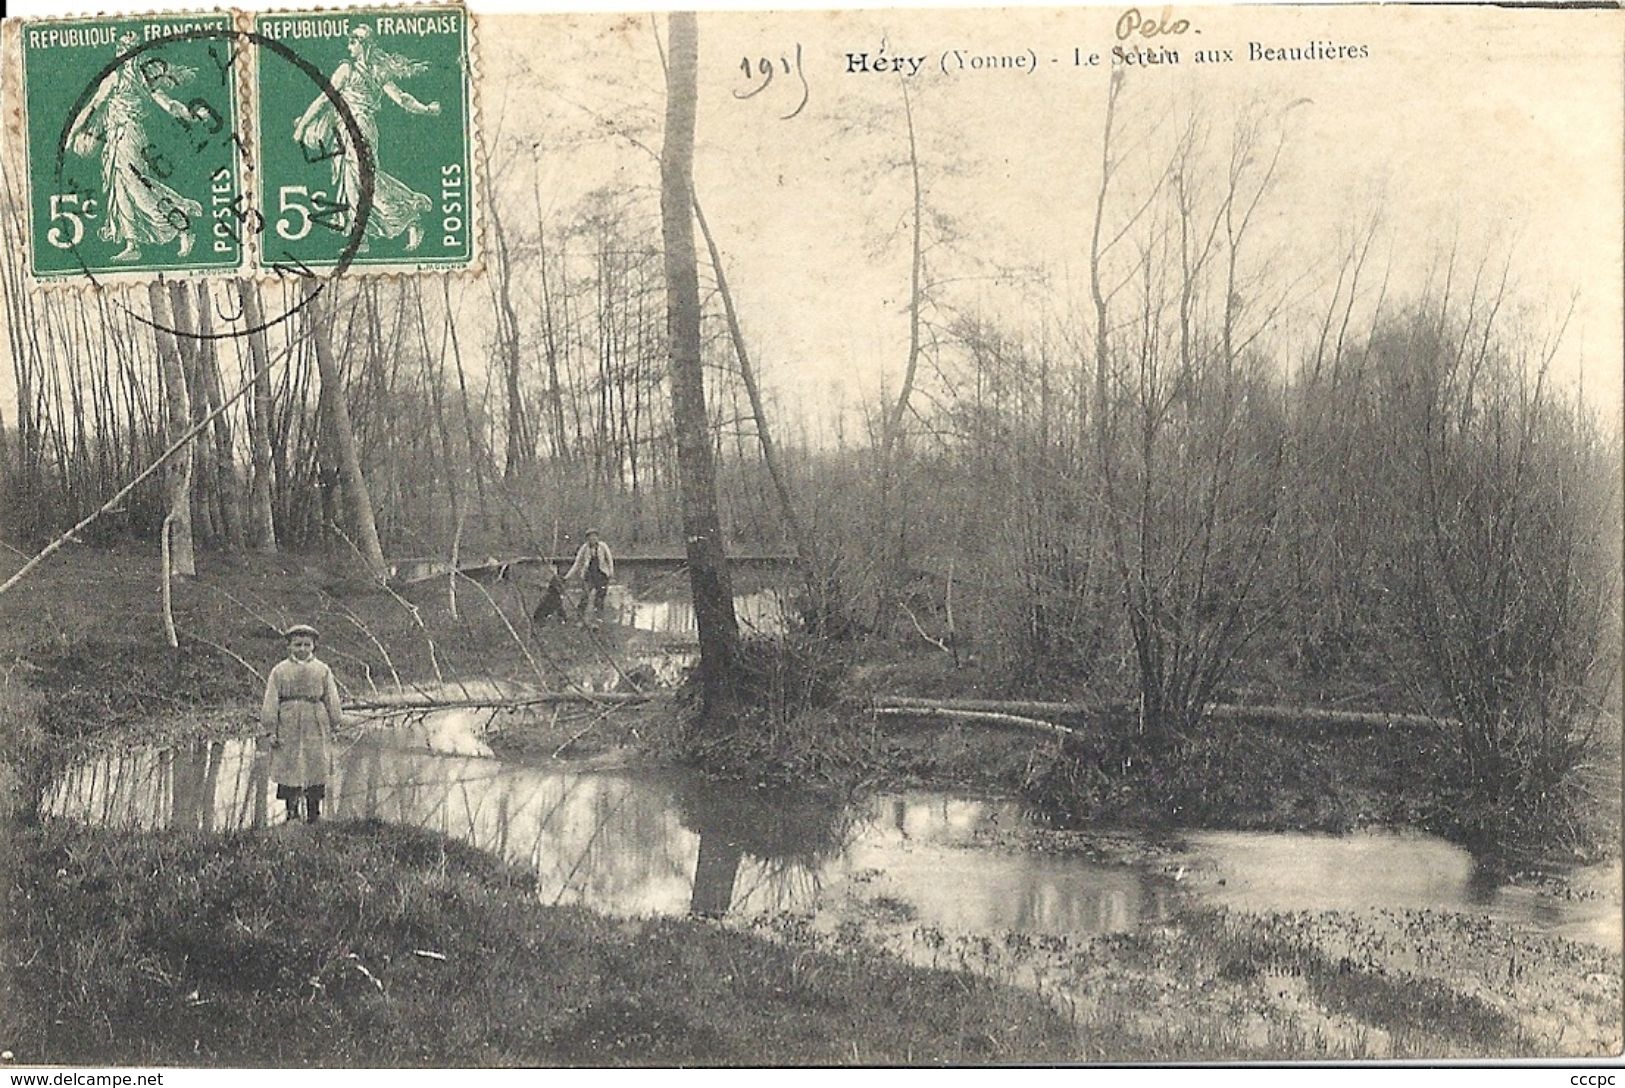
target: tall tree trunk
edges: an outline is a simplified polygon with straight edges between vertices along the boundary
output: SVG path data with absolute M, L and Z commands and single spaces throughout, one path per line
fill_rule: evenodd
M 923 269 L 923 223 L 924 201 L 916 132 L 909 93 L 905 84 L 902 88 L 912 191 L 912 214 L 909 312 L 909 346 L 897 399 L 881 419 L 878 509 L 883 521 L 870 529 L 882 548 L 877 558 L 880 577 L 875 628 L 888 631 L 897 610 L 901 590 L 908 578 L 909 557 L 906 518 L 909 508 L 904 492 L 903 473 L 899 469 L 900 453 L 904 445 L 904 430 L 922 351 Z M 894 538 L 884 530 L 895 510 L 905 515 L 896 519 L 897 532 Z
M 882 450 L 883 472 L 890 474 L 894 451 L 900 439 L 915 381 L 922 347 L 921 329 L 923 262 L 922 224 L 923 216 L 923 192 L 911 102 L 905 83 L 903 90 L 913 201 L 909 318 L 910 324 L 910 340 L 904 375 L 897 399 L 885 423 L 882 434 Z
M 446 417 L 444 402 L 445 380 L 445 352 L 447 336 L 443 335 L 441 348 L 438 354 L 431 349 L 427 326 L 427 319 L 420 282 L 414 280 L 413 285 L 418 313 L 420 341 L 427 369 L 426 378 L 430 388 L 442 465 L 442 475 L 446 483 L 454 540 L 460 540 L 464 519 L 458 464 Z M 452 611 L 455 615 L 455 578 L 451 590 Z
M 665 128 L 661 160 L 663 248 L 667 287 L 670 382 L 678 455 L 686 550 L 700 644 L 702 689 L 706 710 L 725 710 L 730 702 L 730 676 L 739 638 L 731 582 L 718 517 L 715 469 L 709 442 L 701 352 L 701 311 L 693 222 L 692 170 L 697 97 L 698 37 L 696 16 L 690 12 L 674 12 L 668 17 L 670 51 Z
M 272 459 L 269 432 L 272 409 L 272 395 L 267 363 L 268 355 L 258 286 L 247 279 L 238 279 L 237 284 L 244 318 L 250 331 L 247 336 L 250 359 L 255 374 L 251 409 L 248 413 L 251 451 L 248 540 L 255 550 L 268 554 L 277 553 L 277 543 L 272 501 Z
M 149 298 L 167 401 L 167 436 L 171 443 L 179 440 L 190 429 L 191 411 L 184 374 L 184 366 L 178 344 L 167 323 L 171 320 L 166 311 L 163 287 L 155 282 L 149 284 Z M 196 570 L 190 506 L 190 490 L 192 467 L 192 443 L 188 443 L 187 448 L 177 453 L 164 471 L 166 506 L 169 514 L 166 520 L 172 573 L 178 576 L 195 576 Z
M 545 223 L 542 218 L 538 184 L 538 236 L 538 267 L 543 305 L 543 328 L 545 357 L 548 373 L 548 403 L 550 419 L 552 457 L 563 462 L 568 452 L 559 368 L 559 339 L 556 329 L 553 298 L 550 290 L 545 239 Z
M 493 260 L 486 273 L 490 280 L 496 320 L 495 331 L 500 353 L 506 402 L 506 445 L 504 463 L 504 481 L 511 485 L 532 462 L 535 444 L 523 400 L 521 380 L 520 328 L 511 293 L 512 262 L 500 211 L 501 203 L 491 190 L 489 160 L 484 171 L 485 212 L 491 219 L 491 234 L 496 243 L 491 255 Z M 505 503 L 502 516 L 506 522 L 507 508 Z
M 222 413 L 215 416 L 212 426 L 214 445 L 213 456 L 214 482 L 219 508 L 221 537 L 228 548 L 240 548 L 243 542 L 242 521 L 232 436 L 228 417 Z M 220 382 L 217 342 L 208 335 L 212 332 L 211 312 L 213 305 L 207 282 L 200 281 L 197 285 L 198 303 L 197 322 L 200 339 L 198 344 L 200 384 L 210 412 L 220 407 L 223 395 Z
M 195 424 L 207 414 L 200 377 L 201 342 L 195 337 L 198 329 L 187 284 L 178 281 L 169 283 L 172 324 L 175 345 L 182 362 L 182 375 L 188 391 L 191 417 L 186 424 Z M 207 435 L 199 433 L 191 451 L 190 480 L 193 505 L 191 513 L 194 536 L 208 545 L 216 535 L 213 458 Z
M 387 571 L 378 537 L 369 489 L 362 471 L 345 392 L 331 345 L 332 321 L 325 298 L 317 296 L 309 303 L 313 340 L 322 386 L 322 400 L 331 431 L 353 543 L 371 572 L 381 579 Z
M 441 277 L 444 306 L 445 328 L 457 374 L 459 384 L 458 391 L 468 456 L 473 468 L 476 487 L 478 516 L 483 517 L 489 508 L 485 480 L 486 469 L 489 463 L 485 447 L 476 433 L 472 414 L 473 410 L 453 315 L 454 311 L 450 293 L 450 277 Z
M 783 466 L 772 438 L 763 401 L 727 282 L 721 256 L 700 204 L 696 197 L 694 211 L 707 246 L 727 325 L 751 408 L 763 460 L 778 498 L 782 514 L 798 554 L 805 563 L 813 558 L 812 542 L 803 529 Z

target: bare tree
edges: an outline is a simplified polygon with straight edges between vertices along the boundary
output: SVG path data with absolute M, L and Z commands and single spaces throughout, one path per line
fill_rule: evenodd
M 173 317 L 166 313 L 163 287 L 157 282 L 149 283 L 149 301 L 166 394 L 168 431 L 171 441 L 178 440 L 191 426 L 191 407 L 186 385 L 182 356 L 174 334 L 169 330 Z M 190 501 L 192 455 L 190 447 L 171 460 L 165 470 L 165 488 L 168 512 L 164 521 L 164 533 L 169 544 L 172 572 L 180 576 L 194 576 L 196 572 Z
M 1109 150 L 1120 79 L 1115 78 L 1108 99 L 1102 186 L 1092 247 L 1091 288 L 1097 314 L 1097 402 L 1103 375 L 1122 367 L 1121 393 L 1109 409 L 1125 426 L 1120 437 L 1100 417 L 1107 405 L 1095 405 L 1108 523 L 1139 675 L 1142 729 L 1180 736 L 1200 722 L 1244 649 L 1272 614 L 1264 599 L 1266 565 L 1272 555 L 1285 443 L 1285 418 L 1257 356 L 1245 353 L 1279 313 L 1279 298 L 1250 299 L 1240 263 L 1257 208 L 1272 184 L 1285 136 L 1268 146 L 1260 119 L 1246 114 L 1237 122 L 1224 171 L 1211 171 L 1201 159 L 1201 126 L 1187 126 L 1147 200 L 1111 240 L 1115 243 L 1142 222 L 1122 285 L 1135 284 L 1137 310 L 1112 343 L 1106 312 L 1113 291 L 1104 287 L 1102 232 L 1106 186 L 1114 166 Z M 1222 179 L 1206 209 L 1201 177 Z
M 247 324 L 249 360 L 254 372 L 254 390 L 248 412 L 251 458 L 248 540 L 252 547 L 263 553 L 274 554 L 278 549 L 272 502 L 272 461 L 269 430 L 272 412 L 272 398 L 263 310 L 258 285 L 240 278 L 237 285 L 243 317 Z
M 378 536 L 370 493 L 361 466 L 345 390 L 332 347 L 333 322 L 326 299 L 317 294 L 308 304 L 310 331 L 321 379 L 323 413 L 329 426 L 344 501 L 354 542 L 369 570 L 377 577 L 383 577 L 387 570 Z
M 909 344 L 903 377 L 896 400 L 887 416 L 882 432 L 882 471 L 889 472 L 913 391 L 922 349 L 923 237 L 924 198 L 913 109 L 906 81 L 901 81 L 900 85 L 904 106 L 912 196 L 912 215 L 910 261 Z
M 668 19 L 669 47 L 666 122 L 661 160 L 661 203 L 666 280 L 672 414 L 678 449 L 685 540 L 700 646 L 703 696 L 708 710 L 723 710 L 731 702 L 729 678 L 737 651 L 738 631 L 733 605 L 732 585 L 718 517 L 715 470 L 710 443 L 703 379 L 700 306 L 697 260 L 693 228 L 693 156 L 697 93 L 698 45 L 697 19 L 693 13 L 673 12 Z
M 1373 353 L 1389 388 L 1382 447 L 1390 452 L 1399 525 L 1391 560 L 1392 586 L 1412 621 L 1419 650 L 1442 692 L 1453 720 L 1460 774 L 1450 776 L 1468 789 L 1457 818 L 1495 844 L 1582 840 L 1579 818 L 1588 786 L 1580 777 L 1618 673 L 1619 445 L 1602 440 L 1582 413 L 1551 389 L 1549 373 L 1563 330 L 1530 344 L 1497 323 L 1506 284 L 1483 295 L 1476 281 L 1466 304 L 1420 306 L 1377 331 Z
M 771 479 L 783 517 L 800 556 L 809 562 L 813 557 L 813 547 L 803 528 L 790 487 L 787 473 L 773 440 L 764 403 L 728 284 L 721 256 L 700 204 L 696 197 L 694 211 L 706 243 L 727 325 L 742 379 L 749 401 L 763 461 Z
M 230 418 L 223 412 L 219 412 L 212 423 L 213 445 L 211 460 L 214 475 L 210 483 L 219 515 L 218 535 L 227 547 L 240 547 L 243 540 L 239 488 Z M 199 281 L 197 288 L 198 363 L 196 368 L 205 406 L 211 414 L 221 407 L 223 394 L 221 387 L 217 341 L 211 336 L 213 303 L 207 282 Z
M 487 155 L 483 172 L 487 215 L 491 217 L 491 234 L 496 242 L 488 278 L 492 295 L 506 406 L 506 440 L 504 462 L 504 480 L 512 481 L 529 466 L 534 457 L 535 439 L 523 399 L 521 373 L 521 329 L 512 298 L 512 263 L 508 238 L 501 216 L 501 202 L 494 197 L 490 161 Z

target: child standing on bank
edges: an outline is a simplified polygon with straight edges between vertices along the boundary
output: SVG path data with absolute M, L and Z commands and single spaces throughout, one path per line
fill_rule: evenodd
M 283 632 L 288 648 L 288 657 L 274 666 L 268 678 L 261 713 L 262 726 L 273 733 L 271 776 L 277 783 L 277 798 L 286 803 L 288 822 L 299 820 L 302 800 L 305 818 L 311 823 L 318 822 L 329 769 L 332 729 L 344 721 L 334 673 L 314 655 L 318 631 L 301 623 Z

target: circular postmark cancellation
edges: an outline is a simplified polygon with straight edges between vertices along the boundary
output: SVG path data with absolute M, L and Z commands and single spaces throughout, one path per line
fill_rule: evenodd
M 215 43 L 157 41 L 173 29 L 229 30 L 229 15 L 205 15 L 177 25 L 153 19 L 46 21 L 21 24 L 32 222 L 30 270 L 37 279 L 174 271 L 232 270 L 242 263 L 243 248 L 237 238 L 200 236 L 205 209 L 235 196 L 239 183 L 238 109 L 234 83 Z
M 371 209 L 353 264 L 368 273 L 466 269 L 474 264 L 476 247 L 473 214 L 473 60 L 471 19 L 462 5 L 413 5 L 256 13 L 249 25 L 264 38 L 288 44 L 323 71 L 361 130 L 374 165 Z M 255 185 L 259 205 L 273 221 L 264 239 L 314 269 L 335 265 L 334 235 L 314 228 L 318 219 L 354 203 L 359 183 L 358 166 L 334 137 L 340 127 L 329 97 L 311 95 L 309 80 L 256 49 L 252 85 L 257 132 Z
M 364 245 L 374 202 L 376 163 L 371 139 L 348 102 L 321 68 L 276 39 L 232 26 L 226 16 L 215 26 L 203 21 L 171 31 L 148 25 L 146 35 L 132 25 L 32 28 L 43 47 L 59 42 L 114 49 L 113 55 L 74 96 L 55 135 L 51 184 L 35 194 L 35 274 L 60 279 L 73 274 L 96 286 L 117 273 L 208 272 L 243 273 L 250 239 L 262 242 L 261 267 L 279 277 L 297 277 L 305 289 L 284 312 L 219 333 L 163 327 L 169 333 L 194 339 L 226 339 L 264 330 L 289 319 L 348 269 Z M 351 182 L 343 202 L 329 202 L 310 222 L 335 237 L 336 251 L 325 276 L 266 236 L 267 219 L 242 184 L 241 170 L 253 171 L 238 103 L 236 66 L 249 45 L 307 82 L 332 119 L 326 139 L 306 150 L 313 160 L 342 157 Z M 45 94 L 32 93 L 39 65 L 25 77 L 36 110 Z M 146 325 L 154 321 L 114 299 L 115 303 Z

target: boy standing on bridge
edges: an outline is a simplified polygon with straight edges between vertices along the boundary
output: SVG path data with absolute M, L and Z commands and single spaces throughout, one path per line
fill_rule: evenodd
M 614 560 L 608 545 L 601 540 L 596 529 L 590 529 L 575 558 L 574 562 L 565 577 L 567 581 L 580 574 L 584 581 L 584 589 L 577 611 L 579 617 L 584 624 L 587 620 L 587 608 L 589 600 L 593 603 L 596 620 L 601 623 L 604 611 L 607 588 L 614 574 Z

